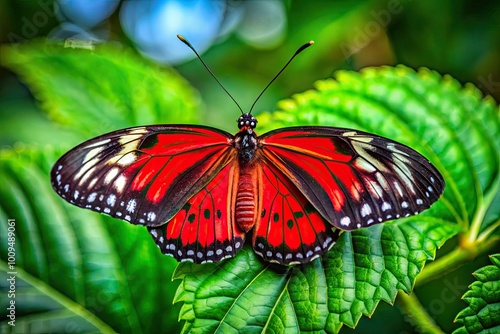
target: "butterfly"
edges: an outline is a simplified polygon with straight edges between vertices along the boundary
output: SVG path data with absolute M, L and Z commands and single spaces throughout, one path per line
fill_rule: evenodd
M 278 129 L 258 136 L 255 131 L 258 120 L 249 112 L 241 115 L 237 121 L 239 130 L 235 135 L 212 127 L 192 125 L 157 125 L 133 127 L 108 133 L 89 140 L 70 150 L 56 162 L 51 172 L 52 186 L 61 197 L 72 204 L 146 227 L 160 250 L 180 261 L 191 261 L 196 263 L 215 262 L 234 257 L 249 238 L 256 253 L 266 261 L 289 265 L 309 262 L 325 253 L 333 246 L 341 231 L 349 231 L 416 214 L 430 207 L 443 193 L 445 185 L 442 175 L 427 159 L 413 149 L 392 140 L 358 130 L 321 126 L 303 126 Z

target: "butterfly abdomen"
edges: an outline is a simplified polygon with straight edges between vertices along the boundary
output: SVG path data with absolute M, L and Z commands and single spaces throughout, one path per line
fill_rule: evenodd
M 240 172 L 235 207 L 235 215 L 236 221 L 239 226 L 244 232 L 248 232 L 255 225 L 257 208 L 258 192 L 257 186 L 259 183 L 257 182 L 258 176 L 258 168 L 256 168 L 251 164 L 243 164 L 240 168 Z

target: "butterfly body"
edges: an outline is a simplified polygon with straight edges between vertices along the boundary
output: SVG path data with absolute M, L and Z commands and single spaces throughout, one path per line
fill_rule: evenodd
M 288 265 L 308 262 L 330 250 L 342 229 L 347 231 L 421 212 L 438 199 L 444 189 L 444 182 L 438 171 L 420 154 L 404 145 L 369 133 L 348 129 L 309 126 L 278 129 L 258 137 L 254 130 L 258 122 L 251 114 L 243 114 L 238 120 L 239 131 L 234 135 L 214 128 L 190 125 L 157 125 L 119 130 L 90 140 L 71 150 L 57 161 L 51 173 L 53 187 L 59 195 L 72 204 L 116 217 L 132 223 L 146 226 L 161 251 L 181 261 L 192 261 L 196 263 L 215 262 L 236 255 L 250 234 L 254 251 L 267 261 Z

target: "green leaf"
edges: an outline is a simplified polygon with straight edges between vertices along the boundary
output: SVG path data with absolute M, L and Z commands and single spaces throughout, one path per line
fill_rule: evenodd
M 196 123 L 200 103 L 197 93 L 173 69 L 161 68 L 146 61 L 125 47 L 107 44 L 96 45 L 94 50 L 66 48 L 58 43 L 40 41 L 26 44 L 9 46 L 2 49 L 2 63 L 16 72 L 27 82 L 34 95 L 41 101 L 41 106 L 55 122 L 71 127 L 75 131 L 80 131 L 87 137 L 99 135 L 116 129 L 139 125 L 145 125 L 159 123 Z
M 3 223 L 13 218 L 15 250 L 15 262 L 11 268 L 8 258 L 8 223 L 0 224 L 1 243 L 0 247 L 1 305 L 4 312 L 11 299 L 16 301 L 16 332 L 92 332 L 151 333 L 159 328 L 176 330 L 176 319 L 179 307 L 172 307 L 172 301 L 177 284 L 171 283 L 171 276 L 176 263 L 173 259 L 163 256 L 156 248 L 146 229 L 128 224 L 88 211 L 63 204 L 51 188 L 48 174 L 49 168 L 56 155 L 48 149 L 43 155 L 37 150 L 20 152 L 4 151 L 0 153 L 0 195 L 2 199 L 0 213 Z M 15 275 L 15 298 L 7 298 L 6 278 Z M 9 326 L 4 318 L 1 326 L 6 332 Z
M 181 319 L 186 320 L 184 332 L 201 333 L 211 333 L 217 330 L 224 332 L 237 332 L 243 329 L 250 332 L 297 332 L 317 331 L 338 332 L 343 323 L 354 328 L 362 315 L 372 315 L 380 299 L 393 304 L 398 289 L 410 292 L 416 277 L 428 259 L 433 259 L 436 249 L 458 230 L 457 225 L 427 217 L 414 217 L 405 223 L 379 225 L 351 232 L 344 232 L 332 250 L 323 257 L 303 266 L 287 267 L 265 263 L 258 258 L 250 247 L 246 247 L 232 260 L 210 265 L 205 269 L 205 265 L 180 263 L 173 278 L 183 279 L 175 301 L 184 301 Z
M 454 321 L 463 326 L 459 328 L 453 333 L 496 333 L 500 332 L 500 254 L 496 254 L 489 257 L 493 265 L 486 266 L 476 271 L 473 275 L 477 280 L 469 286 L 469 292 L 468 290 L 462 298 L 470 305 L 459 313 Z

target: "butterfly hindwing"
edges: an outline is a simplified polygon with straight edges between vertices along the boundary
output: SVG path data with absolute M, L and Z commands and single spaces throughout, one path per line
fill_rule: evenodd
M 438 199 L 444 189 L 444 182 L 440 174 L 424 157 L 414 150 L 396 142 L 375 135 L 353 130 L 327 127 L 299 127 L 275 130 L 260 137 L 260 144 L 262 148 L 262 155 L 284 173 L 300 190 L 316 209 L 335 227 L 345 230 L 350 230 L 389 220 L 416 214 L 427 208 Z
M 262 171 L 262 211 L 253 231 L 253 247 L 256 253 L 268 261 L 286 264 L 306 263 L 328 251 L 337 239 L 339 231 L 332 231 L 332 227 L 305 198 L 293 183 L 274 166 L 263 161 L 261 165 Z
M 168 223 L 158 227 L 149 228 L 149 231 L 156 243 L 163 253 L 170 255 L 180 261 L 188 260 L 196 263 L 217 262 L 225 258 L 232 257 L 240 250 L 244 243 L 245 234 L 235 222 L 233 209 L 236 196 L 238 175 L 238 165 L 235 160 L 230 164 L 226 165 L 216 176 L 187 202 L 183 207 Z
M 57 193 L 72 204 L 123 219 L 135 224 L 143 224 L 149 226 L 158 226 L 169 220 L 177 213 L 190 197 L 194 195 L 230 161 L 235 158 L 235 150 L 230 144 L 233 136 L 223 131 L 204 127 L 186 125 L 161 125 L 125 129 L 109 133 L 87 141 L 68 152 L 56 162 L 51 173 L 52 184 Z

